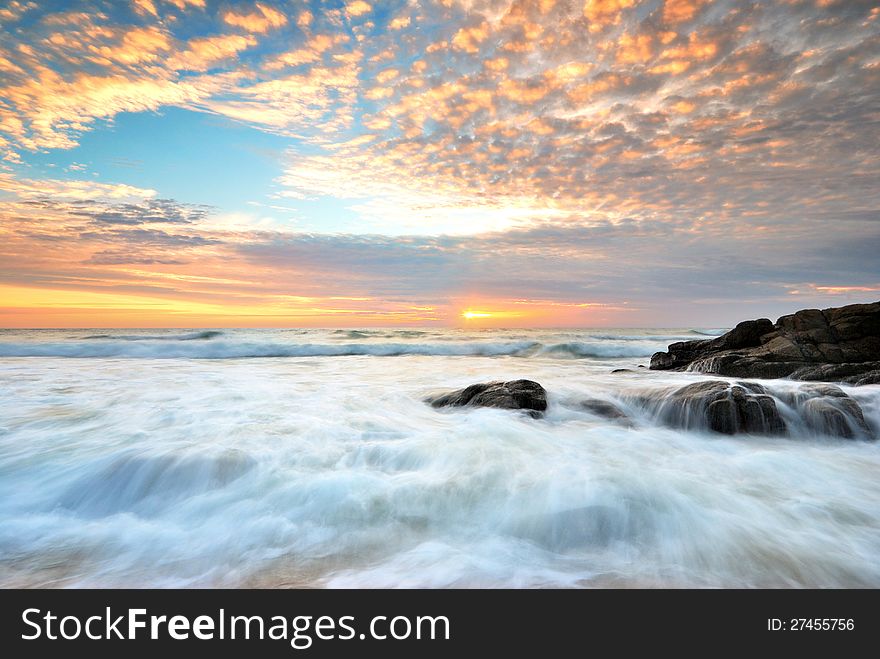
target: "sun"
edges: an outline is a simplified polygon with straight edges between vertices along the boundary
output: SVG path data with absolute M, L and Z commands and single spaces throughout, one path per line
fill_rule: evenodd
M 463 318 L 467 319 L 484 318 L 488 318 L 492 316 L 492 314 L 484 312 L 474 311 L 468 310 L 462 313 Z

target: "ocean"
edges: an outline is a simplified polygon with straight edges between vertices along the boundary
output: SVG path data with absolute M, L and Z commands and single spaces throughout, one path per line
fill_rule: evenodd
M 647 370 L 649 355 L 675 341 L 721 334 L 722 330 L 632 330 L 275 329 L 245 330 L 0 330 L 0 587 L 880 587 L 880 442 L 833 438 L 801 421 L 793 395 L 802 384 L 781 380 L 764 382 L 791 427 L 791 436 L 719 435 L 698 424 L 672 428 L 649 401 L 662 401 L 670 390 L 710 376 Z M 548 409 L 544 419 L 498 409 L 433 409 L 425 397 L 478 382 L 519 378 L 538 380 L 548 391 Z M 875 433 L 880 427 L 880 386 L 841 387 L 858 402 Z M 605 419 L 579 404 L 587 398 L 612 402 L 627 418 Z

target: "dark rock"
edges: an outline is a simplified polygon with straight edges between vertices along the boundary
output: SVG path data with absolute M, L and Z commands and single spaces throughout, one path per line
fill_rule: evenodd
M 820 310 L 807 309 L 779 318 L 775 324 L 766 319 L 742 322 L 729 332 L 717 338 L 673 343 L 666 352 L 654 353 L 649 368 L 657 370 L 688 370 L 734 377 L 765 378 L 789 377 L 802 380 L 826 380 L 868 384 L 880 381 L 880 341 L 880 302 Z
M 825 397 L 846 398 L 850 397 L 839 387 L 833 384 L 823 383 L 816 383 L 814 384 L 807 384 L 800 387 L 799 391 L 815 397 Z
M 863 412 L 857 401 L 836 385 L 824 383 L 803 384 L 797 391 L 779 394 L 789 414 L 798 415 L 799 421 L 791 420 L 791 427 L 786 423 L 777 404 L 777 398 L 769 394 L 765 387 L 755 382 L 739 381 L 733 383 L 717 380 L 706 380 L 672 390 L 662 390 L 637 397 L 635 402 L 645 407 L 667 425 L 678 428 L 693 429 L 706 429 L 729 435 L 742 433 L 772 435 L 783 435 L 790 432 L 797 437 L 805 431 L 848 439 L 876 439 L 875 434 L 865 419 Z
M 505 382 L 493 382 L 470 385 L 464 389 L 458 390 L 426 400 L 435 408 L 453 406 L 490 407 L 505 409 L 519 409 L 528 410 L 533 417 L 540 417 L 547 407 L 546 391 L 539 383 L 528 380 L 516 380 Z
M 757 320 L 741 322 L 731 330 L 725 334 L 709 342 L 712 347 L 719 349 L 736 349 L 757 347 L 761 345 L 761 337 L 775 330 L 773 324 L 769 319 L 763 318 Z
M 617 406 L 610 402 L 599 399 L 587 399 L 580 402 L 580 406 L 587 411 L 598 416 L 611 420 L 628 420 L 627 415 Z
M 871 432 L 865 421 L 861 408 L 856 401 L 846 395 L 844 398 L 832 397 L 818 397 L 807 400 L 803 406 L 804 415 L 809 425 L 815 429 L 831 436 L 852 439 L 858 436 L 870 436 Z
M 880 360 L 875 362 L 832 364 L 811 365 L 800 368 L 790 375 L 794 379 L 809 381 L 837 381 L 851 383 L 855 383 L 876 371 L 880 371 Z
M 802 385 L 795 393 L 785 397 L 787 401 L 800 415 L 807 428 L 821 434 L 850 439 L 860 438 L 865 439 L 874 439 L 874 434 L 866 421 L 862 410 L 857 401 L 836 385 L 825 383 L 810 383 Z
M 852 383 L 858 386 L 864 385 L 875 384 L 880 384 L 880 370 L 873 370 L 864 374 L 857 379 Z
M 732 385 L 724 381 L 711 380 L 691 384 L 676 390 L 666 396 L 660 406 L 660 414 L 666 422 L 676 427 L 693 428 L 705 427 L 716 432 L 727 434 L 752 433 L 777 435 L 786 433 L 786 425 L 778 410 L 774 399 L 765 393 L 764 388 L 755 383 L 737 383 Z
M 622 373 L 629 373 L 636 372 L 631 369 L 625 368 L 616 368 L 618 369 L 614 369 L 610 372 L 613 374 Z

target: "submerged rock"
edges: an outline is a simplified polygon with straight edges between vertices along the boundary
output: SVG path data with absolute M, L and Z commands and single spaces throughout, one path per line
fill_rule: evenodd
M 655 353 L 651 360 L 651 370 L 688 370 L 734 377 L 765 378 L 789 377 L 801 380 L 841 381 L 857 384 L 870 384 L 880 381 L 880 302 L 868 304 L 858 304 L 822 310 L 807 309 L 779 318 L 775 324 L 768 319 L 745 321 L 718 338 L 672 343 L 665 352 Z
M 804 433 L 851 439 L 875 439 L 874 434 L 857 402 L 839 387 L 825 383 L 808 383 L 793 392 L 771 395 L 764 386 L 754 382 L 710 380 L 691 384 L 672 390 L 659 391 L 648 395 L 642 395 L 638 402 L 665 424 L 672 427 L 695 430 L 704 429 L 725 434 L 797 435 Z M 783 415 L 780 406 L 784 407 L 789 423 Z
M 852 439 L 872 436 L 872 432 L 864 417 L 863 411 L 857 402 L 837 386 L 825 383 L 804 385 L 795 396 L 801 400 L 800 408 L 807 424 L 815 430 L 831 436 Z
M 584 410 L 606 419 L 624 422 L 629 422 L 629 418 L 623 410 L 613 403 L 599 399 L 586 399 L 579 402 L 579 406 Z
M 529 380 L 522 379 L 504 382 L 500 381 L 476 384 L 436 397 L 426 400 L 435 408 L 451 406 L 490 407 L 505 409 L 519 409 L 528 410 L 533 417 L 540 417 L 547 407 L 546 391 L 539 383 Z
M 688 385 L 674 391 L 663 400 L 660 407 L 661 415 L 666 422 L 677 427 L 692 428 L 705 427 L 716 432 L 727 434 L 746 433 L 778 435 L 786 433 L 786 425 L 778 410 L 775 400 L 758 384 L 745 382 L 733 384 L 723 381 L 712 380 Z

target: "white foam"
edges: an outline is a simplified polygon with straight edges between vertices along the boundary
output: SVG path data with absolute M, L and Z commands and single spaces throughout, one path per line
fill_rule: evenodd
M 627 406 L 626 391 L 667 388 L 706 378 L 700 375 L 650 372 L 612 374 L 605 358 L 560 359 L 537 350 L 527 358 L 404 354 L 392 359 L 353 358 L 189 360 L 32 358 L 0 361 L 0 585 L 133 586 L 577 586 L 581 585 L 768 586 L 880 586 L 880 443 L 843 441 L 820 436 L 781 438 L 723 436 L 663 427 L 646 408 L 626 407 L 636 423 L 631 428 L 563 404 L 578 397 L 598 397 Z M 491 409 L 438 412 L 422 402 L 430 392 L 480 381 L 523 377 L 539 380 L 551 394 L 546 419 Z M 880 387 L 845 388 L 859 401 L 874 428 L 880 427 Z M 543 346 L 590 340 L 586 335 L 517 332 Z M 248 334 L 247 343 L 285 344 L 280 333 Z M 173 348 L 237 343 L 220 338 L 176 343 Z M 767 385 L 780 400 L 795 383 L 775 382 Z M 31 337 L 5 336 L 7 343 L 37 343 Z M 151 349 L 150 341 L 135 341 L 135 349 Z

